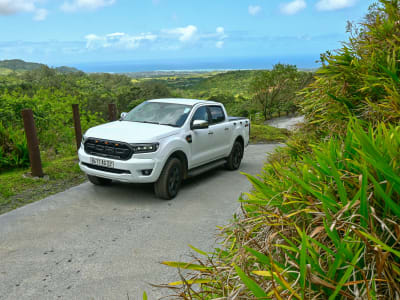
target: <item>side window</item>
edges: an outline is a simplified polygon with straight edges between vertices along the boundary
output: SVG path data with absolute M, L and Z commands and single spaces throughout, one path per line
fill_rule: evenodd
M 195 120 L 203 120 L 209 122 L 209 118 L 206 106 L 201 106 L 203 107 L 198 108 L 193 116 L 192 121 L 193 122 Z
M 210 111 L 211 115 L 212 123 L 214 124 L 219 123 L 225 120 L 225 117 L 223 109 L 219 106 L 209 106 Z

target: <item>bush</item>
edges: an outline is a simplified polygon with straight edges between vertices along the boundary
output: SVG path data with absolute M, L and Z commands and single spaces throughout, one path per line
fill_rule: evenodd
M 165 262 L 166 265 L 189 269 L 198 271 L 178 284 L 184 287 L 179 296 L 202 299 L 225 298 L 302 299 L 398 299 L 400 288 L 400 246 L 398 242 L 400 233 L 400 84 L 400 41 L 398 37 L 400 28 L 400 2 L 396 0 L 383 1 L 377 6 L 373 6 L 366 19 L 366 23 L 357 28 L 348 42 L 334 55 L 323 55 L 323 66 L 312 85 L 301 94 L 306 98 L 301 103 L 308 125 L 303 128 L 306 135 L 293 137 L 286 148 L 280 150 L 266 166 L 259 178 L 247 174 L 254 187 L 254 191 L 241 198 L 244 215 L 234 217 L 233 224 L 225 227 L 221 233 L 224 239 L 222 249 L 216 249 L 212 255 L 197 251 L 207 257 L 193 264 Z M 199 284 L 200 288 L 192 288 L 192 284 Z

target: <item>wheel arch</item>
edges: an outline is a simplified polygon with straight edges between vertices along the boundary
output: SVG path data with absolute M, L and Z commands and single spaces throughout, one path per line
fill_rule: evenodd
M 168 161 L 172 158 L 176 158 L 180 160 L 183 164 L 183 173 L 184 171 L 183 178 L 185 179 L 187 178 L 188 168 L 188 159 L 186 154 L 181 150 L 177 150 L 172 153 L 171 153 L 166 161 Z

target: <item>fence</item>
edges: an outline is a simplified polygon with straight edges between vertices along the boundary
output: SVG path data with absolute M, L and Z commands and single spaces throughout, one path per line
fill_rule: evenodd
M 33 111 L 30 109 L 23 109 L 21 112 L 23 120 L 25 133 L 26 136 L 29 154 L 31 173 L 33 177 L 42 177 L 44 176 L 41 159 L 39 145 L 35 123 L 33 116 Z M 72 104 L 72 110 L 74 126 L 76 142 L 77 149 L 79 149 L 81 144 L 82 136 L 82 132 L 80 119 L 79 106 L 78 104 Z M 115 121 L 117 118 L 117 112 L 116 105 L 112 103 L 108 105 L 109 119 L 111 121 Z

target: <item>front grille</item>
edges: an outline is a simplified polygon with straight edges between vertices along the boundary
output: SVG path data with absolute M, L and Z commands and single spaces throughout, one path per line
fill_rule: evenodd
M 130 174 L 132 173 L 128 170 L 117 169 L 100 166 L 95 165 L 87 163 L 81 163 L 84 165 L 88 167 L 93 169 L 102 171 L 111 173 L 120 174 Z
M 84 144 L 84 149 L 87 154 L 89 154 L 107 158 L 122 160 L 127 160 L 132 157 L 133 151 L 128 144 L 112 141 L 96 139 L 89 138 Z

